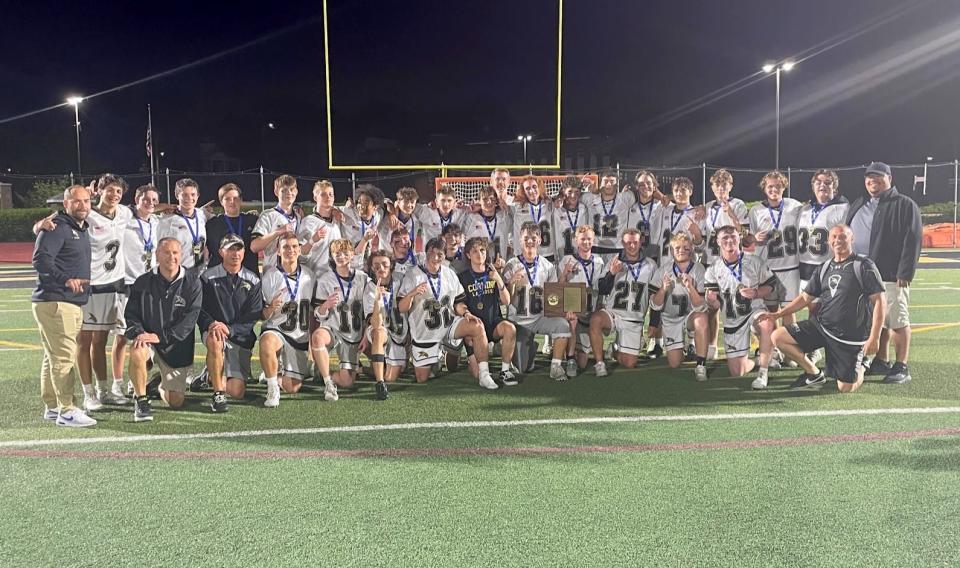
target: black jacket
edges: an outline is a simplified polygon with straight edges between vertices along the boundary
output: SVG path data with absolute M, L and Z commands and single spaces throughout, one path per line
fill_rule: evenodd
M 246 212 L 241 214 L 239 218 L 230 218 L 229 220 L 234 230 L 239 230 L 245 246 L 245 254 L 242 264 L 246 268 L 259 276 L 259 254 L 251 252 L 250 245 L 253 239 L 252 232 L 259 218 L 255 213 Z M 209 269 L 222 263 L 222 259 L 219 249 L 221 239 L 229 233 L 227 221 L 225 214 L 221 214 L 206 220 L 206 246 L 209 254 L 207 265 Z
M 141 333 L 155 333 L 161 342 L 152 346 L 168 365 L 175 368 L 190 367 L 193 363 L 196 325 L 202 302 L 202 292 L 200 280 L 181 267 L 176 278 L 170 283 L 155 270 L 141 275 L 129 289 L 129 296 L 124 315 L 127 325 L 125 336 L 132 341 Z
M 895 186 L 880 196 L 872 225 L 869 257 L 876 265 L 884 282 L 894 282 L 899 279 L 913 281 L 922 247 L 922 237 L 923 227 L 919 208 L 913 200 L 899 193 Z M 846 218 L 846 224 L 850 225 L 856 213 L 871 198 L 867 193 L 857 198 L 849 207 Z
M 68 279 L 81 279 L 89 281 L 91 276 L 91 251 L 86 222 L 79 223 L 71 216 L 62 211 L 52 220 L 56 226 L 52 231 L 42 231 L 38 234 L 32 259 L 32 264 L 37 273 L 37 286 L 32 295 L 32 302 L 67 302 L 78 305 L 85 305 L 89 299 L 90 289 L 89 284 L 85 285 L 81 293 L 74 293 L 65 285 Z
M 259 276 L 242 267 L 238 275 L 230 275 L 221 264 L 212 268 L 208 268 L 201 276 L 203 298 L 201 311 L 198 320 L 198 325 L 201 332 L 206 332 L 215 321 L 220 321 L 230 328 L 229 340 L 235 344 L 251 350 L 256 340 L 254 325 L 262 316 L 264 305 Z

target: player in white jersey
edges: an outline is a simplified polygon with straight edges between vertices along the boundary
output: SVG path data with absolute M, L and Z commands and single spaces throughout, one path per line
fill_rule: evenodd
M 509 188 L 511 184 L 511 175 L 508 169 L 504 168 L 496 168 L 491 172 L 490 181 L 490 186 L 494 188 L 501 209 L 506 210 L 514 203 L 514 197 L 509 194 Z
M 759 314 L 766 313 L 764 298 L 773 293 L 776 286 L 776 277 L 761 258 L 756 255 L 743 253 L 740 246 L 741 239 L 739 227 L 728 225 L 717 230 L 721 254 L 707 270 L 705 275 L 706 303 L 721 313 L 724 327 L 724 339 L 727 362 L 730 375 L 740 377 L 752 371 L 756 365 L 749 355 L 751 331 L 758 336 L 760 347 L 758 376 L 753 383 L 753 389 L 766 388 L 768 368 L 773 348 L 771 337 L 774 327 L 772 322 L 758 319 Z
M 296 393 L 311 374 L 311 364 L 309 357 L 310 324 L 312 316 L 316 282 L 315 276 L 309 268 L 300 264 L 301 245 L 294 231 L 286 231 L 275 240 L 279 243 L 279 263 L 264 270 L 261 280 L 261 284 L 265 307 L 259 340 L 259 357 L 267 385 L 267 398 L 264 406 L 275 407 L 279 405 L 281 389 L 285 393 Z
M 424 262 L 424 254 L 414 252 L 407 230 L 402 227 L 393 231 L 388 242 L 390 243 L 389 252 L 393 267 L 393 273 L 399 283 L 408 270 L 421 266 Z
M 424 234 L 422 221 L 417 214 L 419 205 L 418 201 L 419 197 L 416 189 L 409 187 L 402 187 L 397 192 L 397 200 L 382 218 L 377 230 L 381 243 L 391 242 L 391 236 L 396 229 L 404 229 L 408 234 L 410 243 L 414 253 L 423 253 Z
M 559 206 L 554 206 L 552 223 L 553 233 L 553 240 L 555 247 L 555 258 L 560 259 L 566 256 L 574 254 L 576 247 L 575 236 L 577 227 L 593 223 L 590 212 L 584 200 L 581 200 L 582 189 L 580 180 L 574 176 L 568 176 L 564 181 L 558 198 Z
M 412 356 L 417 382 L 424 382 L 429 378 L 432 365 L 438 361 L 441 343 L 456 348 L 465 337 L 470 339 L 478 365 L 480 386 L 491 390 L 499 388 L 490 375 L 488 357 L 488 343 L 482 321 L 470 313 L 462 303 L 464 299 L 464 290 L 457 275 L 448 267 L 443 266 L 444 252 L 444 241 L 437 237 L 426 244 L 425 264 L 409 271 L 405 276 L 401 285 L 399 306 L 400 312 L 408 314 L 412 346 Z
M 176 210 L 160 218 L 158 229 L 158 241 L 163 238 L 173 237 L 181 244 L 181 265 L 185 268 L 189 269 L 198 274 L 202 271 L 205 262 L 206 222 L 206 213 L 200 208 L 196 207 L 199 195 L 199 187 L 195 181 L 186 177 L 176 182 L 175 195 L 179 205 Z
M 604 360 L 604 336 L 611 332 L 617 332 L 616 359 L 623 367 L 632 368 L 636 366 L 640 352 L 643 348 L 643 324 L 648 305 L 648 288 L 650 280 L 657 268 L 655 261 L 643 256 L 642 235 L 638 229 L 628 226 L 621 239 L 623 252 L 606 265 L 603 275 L 596 284 L 599 294 L 607 297 L 606 306 L 592 313 L 589 326 L 590 343 L 595 360 L 595 371 L 597 376 L 602 377 L 608 374 Z
M 521 187 L 517 192 L 514 203 L 511 207 L 512 233 L 512 243 L 522 243 L 520 233 L 524 223 L 533 222 L 540 227 L 541 239 L 539 254 L 552 263 L 555 261 L 556 246 L 553 241 L 553 202 L 546 194 L 545 188 L 541 188 L 538 179 L 532 175 L 525 175 L 520 182 Z
M 693 330 L 697 362 L 695 377 L 698 381 L 706 380 L 705 362 L 707 343 L 707 325 L 704 300 L 704 266 L 693 259 L 693 241 L 686 233 L 678 232 L 671 237 L 670 244 L 671 253 L 669 258 L 665 258 L 650 280 L 649 289 L 651 307 L 662 311 L 662 330 L 668 363 L 673 368 L 678 368 L 684 359 L 684 340 L 687 330 Z
M 631 191 L 620 192 L 619 177 L 615 171 L 609 170 L 601 173 L 599 193 L 585 193 L 581 198 L 587 207 L 589 218 L 588 224 L 592 224 L 596 235 L 596 240 L 594 251 L 606 262 L 616 257 L 621 251 L 621 237 L 624 231 L 629 225 L 630 212 L 637 203 L 636 195 Z
M 598 284 L 604 268 L 604 262 L 600 255 L 594 253 L 595 233 L 593 227 L 585 224 L 576 228 L 575 239 L 577 250 L 571 255 L 565 256 L 558 264 L 558 280 L 562 283 L 584 283 L 586 287 L 586 303 L 585 310 L 578 314 L 571 314 L 567 316 L 573 338 L 572 342 L 568 344 L 567 351 L 568 356 L 566 373 L 569 378 L 575 377 L 579 369 L 586 367 L 590 345 L 589 327 L 591 317 L 599 303 Z
M 470 263 L 464 252 L 463 247 L 464 241 L 463 232 L 460 226 L 455 224 L 450 224 L 444 228 L 441 237 L 444 242 L 444 251 L 445 257 L 443 261 L 443 265 L 449 267 L 457 274 L 469 267 Z
M 673 203 L 664 207 L 661 212 L 661 252 L 660 265 L 670 264 L 672 251 L 671 240 L 673 235 L 683 232 L 689 236 L 694 247 L 700 247 L 703 243 L 705 224 L 703 219 L 699 218 L 703 212 L 691 205 L 690 201 L 693 191 L 693 185 L 690 179 L 682 176 L 674 179 L 671 187 L 673 199 Z
M 721 227 L 730 226 L 741 228 L 745 233 L 749 228 L 748 209 L 741 199 L 730 197 L 733 189 L 733 176 L 725 169 L 718 169 L 710 178 L 711 187 L 715 198 L 705 205 L 705 238 L 703 259 L 705 267 L 710 267 L 720 255 L 719 246 L 716 237 L 717 230 Z M 716 358 L 720 319 L 719 312 L 708 307 L 709 343 L 707 355 L 708 361 Z
M 154 269 L 156 265 L 156 248 L 159 219 L 154 213 L 159 202 L 159 192 L 154 186 L 146 185 L 137 188 L 134 197 L 131 219 L 127 222 L 121 247 L 121 253 L 124 259 L 124 288 L 129 287 L 141 275 Z M 112 372 L 114 381 L 122 384 L 127 342 L 124 333 L 126 326 L 123 316 L 127 301 L 127 295 L 126 291 L 118 296 L 118 320 L 112 352 Z
M 509 216 L 510 210 L 499 207 L 496 190 L 491 186 L 480 189 L 479 196 L 480 208 L 479 212 L 469 214 L 464 220 L 464 235 L 467 240 L 477 237 L 486 238 L 491 243 L 487 250 L 488 260 L 496 269 L 502 269 L 510 255 L 509 250 L 511 220 Z
M 398 293 L 402 279 L 392 271 L 393 264 L 387 251 L 380 250 L 372 252 L 367 262 L 367 273 L 370 277 L 370 281 L 364 294 L 363 303 L 364 312 L 369 324 L 365 338 L 372 355 L 376 354 L 375 348 L 377 343 L 376 327 L 373 323 L 374 309 L 379 301 L 381 305 L 380 320 L 387 333 L 383 341 L 381 354 L 384 358 L 383 362 L 385 367 L 382 378 L 389 382 L 396 381 L 405 367 L 408 359 L 407 348 L 409 341 L 409 333 L 406 315 L 399 312 L 398 305 Z M 382 395 L 379 386 L 377 390 L 378 399 L 386 398 L 386 388 L 384 384 Z M 376 362 L 371 358 L 372 364 Z
M 640 231 L 643 250 L 645 256 L 658 263 L 661 255 L 662 227 L 662 210 L 665 204 L 669 204 L 669 199 L 660 192 L 656 177 L 650 172 L 646 170 L 640 170 L 635 177 L 635 185 L 637 200 L 628 217 L 627 225 Z M 623 191 L 631 191 L 626 185 Z
M 313 195 L 316 205 L 313 213 L 302 219 L 297 233 L 302 243 L 301 253 L 308 258 L 304 261 L 318 277 L 330 268 L 329 263 L 330 259 L 329 246 L 335 240 L 340 239 L 342 235 L 340 222 L 343 218 L 343 214 L 333 206 L 334 202 L 334 189 L 332 183 L 326 180 L 318 180 L 314 186 Z
M 274 182 L 274 192 L 278 200 L 278 205 L 271 209 L 264 211 L 260 216 L 254 228 L 250 249 L 255 253 L 263 253 L 263 264 L 264 270 L 277 264 L 279 237 L 289 231 L 299 234 L 300 220 L 299 212 L 294 206 L 298 193 L 297 180 L 288 174 L 278 176 Z
M 517 329 L 516 360 L 515 366 L 523 372 L 529 372 L 533 368 L 536 349 L 535 334 L 549 335 L 554 339 L 550 372 L 550 377 L 561 382 L 567 379 L 563 364 L 570 335 L 569 323 L 560 317 L 547 317 L 543 315 L 544 283 L 558 281 L 556 269 L 551 262 L 539 254 L 541 243 L 540 226 L 528 220 L 520 229 L 518 243 L 522 246 L 521 254 L 508 260 L 503 272 L 504 278 L 508 285 L 511 299 L 508 319 L 514 323 Z
M 795 298 L 799 291 L 798 220 L 802 205 L 796 200 L 782 195 L 790 183 L 785 175 L 778 171 L 771 171 L 762 178 L 760 185 L 767 199 L 753 207 L 749 212 L 750 230 L 757 242 L 757 252 L 778 278 L 780 285 L 774 296 L 769 297 L 767 301 L 784 306 Z M 792 314 L 784 318 L 784 325 L 794 323 L 796 317 Z
M 820 265 L 832 259 L 832 254 L 828 242 L 829 232 L 833 227 L 844 223 L 849 204 L 847 198 L 838 194 L 839 180 L 837 173 L 832 170 L 821 169 L 816 172 L 811 180 L 813 199 L 808 203 L 803 204 L 798 219 L 798 242 L 800 270 L 800 289 L 803 290 Z
M 312 334 L 311 347 L 325 387 L 324 392 L 327 401 L 338 401 L 337 387 L 352 388 L 359 370 L 360 341 L 363 337 L 365 322 L 363 305 L 365 292 L 370 279 L 365 272 L 353 269 L 354 243 L 346 239 L 336 239 L 329 244 L 333 267 L 317 277 L 316 299 L 320 304 L 315 313 L 320 325 Z M 329 367 L 329 349 L 333 349 L 338 357 L 339 370 L 332 378 Z
M 421 221 L 423 228 L 423 240 L 427 241 L 440 236 L 446 228 L 452 225 L 456 225 L 462 228 L 465 217 L 469 214 L 469 210 L 458 207 L 457 198 L 454 189 L 448 186 L 443 186 L 436 191 L 434 203 L 430 206 L 424 205 L 419 205 L 416 213 Z
M 354 207 L 340 207 L 343 219 L 340 225 L 342 237 L 347 239 L 356 244 L 355 253 L 364 263 L 373 251 L 389 248 L 389 240 L 381 241 L 376 230 L 382 218 L 382 211 L 378 200 L 382 194 L 379 189 L 374 186 L 366 184 L 358 187 Z

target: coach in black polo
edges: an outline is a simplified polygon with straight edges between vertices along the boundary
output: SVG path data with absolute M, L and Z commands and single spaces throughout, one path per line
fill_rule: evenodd
M 804 355 L 824 346 L 827 359 L 826 371 L 829 376 L 837 379 L 838 390 L 842 393 L 853 392 L 862 384 L 865 370 L 862 364 L 865 349 L 869 353 L 876 353 L 885 316 L 884 286 L 876 266 L 869 258 L 853 253 L 854 233 L 847 225 L 837 225 L 829 232 L 829 243 L 833 252 L 833 258 L 821 265 L 808 282 L 806 289 L 792 302 L 777 312 L 764 314 L 759 318 L 774 320 L 799 311 L 815 300 L 819 301 L 820 307 L 811 318 L 776 330 L 773 335 L 774 344 L 785 354 L 800 364 L 804 372 L 790 387 L 799 388 L 822 384 L 826 379 L 823 373 Z

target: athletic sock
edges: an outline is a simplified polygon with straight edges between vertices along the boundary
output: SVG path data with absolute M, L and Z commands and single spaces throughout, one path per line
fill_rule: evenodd
M 323 381 L 325 386 L 333 384 L 332 383 L 332 378 L 329 376 L 325 377 L 323 377 Z
M 479 375 L 483 376 L 484 375 L 490 375 L 489 367 L 489 363 L 486 361 L 483 362 L 478 362 L 478 367 Z
M 506 361 L 503 361 L 501 365 L 501 372 L 505 372 L 510 371 L 511 367 L 510 363 Z
M 264 378 L 268 386 L 273 387 L 277 387 L 278 385 L 278 378 L 275 376 L 271 377 Z
M 555 359 L 551 359 L 551 365 L 554 366 L 558 366 L 562 365 L 562 360 L 554 358 Z
M 97 398 L 96 391 L 93 384 L 83 384 L 82 387 L 85 398 Z
M 696 360 L 696 364 L 699 366 L 705 365 L 706 361 L 706 358 L 704 357 L 700 357 L 698 356 Z

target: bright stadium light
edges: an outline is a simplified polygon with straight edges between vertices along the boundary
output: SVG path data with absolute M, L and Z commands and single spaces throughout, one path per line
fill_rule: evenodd
M 769 73 L 773 71 L 776 67 L 773 63 L 767 63 L 762 66 L 762 71 L 765 73 Z
M 77 161 L 78 179 L 82 185 L 82 170 L 80 144 L 80 131 L 79 106 L 85 99 L 81 96 L 74 95 L 67 98 L 66 102 L 74 107 L 75 111 L 76 142 L 77 152 Z
M 795 65 L 795 62 L 791 61 L 785 61 L 781 66 L 783 70 L 783 71 L 787 72 L 793 69 Z
M 518 135 L 517 140 L 523 144 L 523 163 L 527 163 L 527 143 L 534 137 L 528 134 L 526 135 Z
M 764 73 L 775 75 L 776 79 L 775 106 L 775 169 L 779 169 L 780 139 L 780 83 L 781 72 L 788 72 L 796 66 L 795 62 L 788 60 L 777 63 L 766 63 L 761 68 Z

